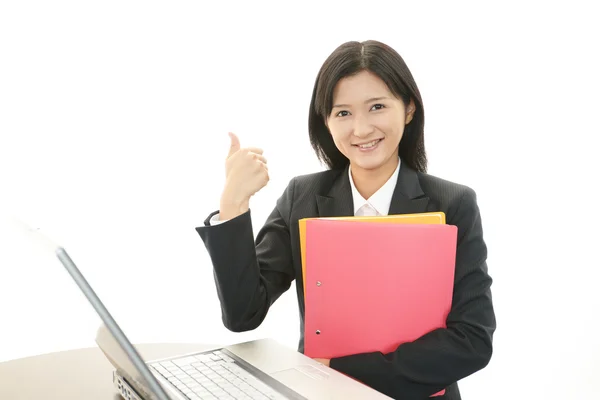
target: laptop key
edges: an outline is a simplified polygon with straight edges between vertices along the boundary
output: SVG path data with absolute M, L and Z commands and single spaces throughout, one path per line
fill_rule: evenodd
M 232 400 L 284 400 L 284 397 L 236 363 L 232 358 L 221 352 L 215 352 L 206 354 L 185 357 L 171 361 L 162 362 L 155 366 L 156 370 L 191 399 Z
M 219 354 L 219 355 L 223 361 L 228 362 L 228 363 L 231 362 L 235 362 L 232 358 L 227 355 L 223 353 Z
M 206 362 L 211 360 L 210 355 L 208 354 L 202 354 L 194 356 L 198 361 L 202 362 Z
M 184 358 L 180 358 L 173 360 L 172 359 L 172 363 L 180 367 L 186 365 L 188 365 L 196 361 L 196 358 L 192 357 L 182 357 Z
M 268 400 L 268 398 L 261 393 L 259 392 L 257 392 L 250 395 L 250 396 L 252 400 Z

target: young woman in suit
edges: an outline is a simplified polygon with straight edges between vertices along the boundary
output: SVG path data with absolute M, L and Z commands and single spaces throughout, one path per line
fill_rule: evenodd
M 412 342 L 403 344 L 390 354 L 375 352 L 319 361 L 354 378 L 396 399 L 425 399 L 443 389 L 447 391 L 441 399 L 460 399 L 457 381 L 485 367 L 492 356 L 492 338 L 496 325 L 490 288 L 492 283 L 486 263 L 487 253 L 475 192 L 471 188 L 426 174 L 427 162 L 424 146 L 424 110 L 419 90 L 408 68 L 399 54 L 387 45 L 374 41 L 342 43 L 325 61 L 316 78 L 309 111 L 309 138 L 318 158 L 328 167 L 327 171 L 292 178 L 255 240 L 253 236 L 249 198 L 268 183 L 267 163 L 260 148 L 241 148 L 237 136 L 230 134 L 231 145 L 226 162 L 226 183 L 222 193 L 219 210 L 209 215 L 204 226 L 196 228 L 212 259 L 224 325 L 235 333 L 257 328 L 264 319 L 270 307 L 295 281 L 301 319 L 299 351 L 304 352 L 304 304 L 298 222 L 300 218 L 361 215 L 379 215 L 444 211 L 448 223 L 459 227 L 453 301 L 446 328 L 435 330 Z

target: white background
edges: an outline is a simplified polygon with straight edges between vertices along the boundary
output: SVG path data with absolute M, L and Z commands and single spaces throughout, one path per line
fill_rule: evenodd
M 6 1 L 0 7 L 0 189 L 3 215 L 16 215 L 64 245 L 133 342 L 196 342 L 225 344 L 269 335 L 296 349 L 299 329 L 295 289 L 287 292 L 272 309 L 260 329 L 239 335 L 223 329 L 209 258 L 195 229 L 218 205 L 230 130 L 237 133 L 243 145 L 262 146 L 269 161 L 271 181 L 251 202 L 256 233 L 292 176 L 321 170 L 306 135 L 309 100 L 318 68 L 335 47 L 348 40 L 378 39 L 392 46 L 404 57 L 422 92 L 426 118 L 426 142 L 431 174 L 471 186 L 477 193 L 482 214 L 498 325 L 490 366 L 460 383 L 464 399 L 547 398 L 597 398 L 600 369 L 598 270 L 598 137 L 599 77 L 597 13 L 583 2 L 458 3 L 454 2 L 355 2 L 281 3 L 172 1 L 116 2 L 48 2 Z M 92 346 L 99 319 L 51 253 L 4 222 L 0 244 L 0 361 L 67 349 Z

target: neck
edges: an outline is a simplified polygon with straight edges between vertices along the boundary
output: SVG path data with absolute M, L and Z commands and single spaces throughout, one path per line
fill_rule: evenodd
M 365 169 L 352 165 L 351 172 L 355 187 L 364 199 L 368 199 L 387 182 L 394 172 L 399 162 L 398 157 L 396 156 L 376 169 Z

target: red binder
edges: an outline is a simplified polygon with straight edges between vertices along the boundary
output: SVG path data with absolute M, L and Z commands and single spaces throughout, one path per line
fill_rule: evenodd
M 327 359 L 361 353 L 379 351 L 383 353 L 393 352 L 400 344 L 412 341 L 435 329 L 447 327 L 445 322 L 451 307 L 457 242 L 457 227 L 443 224 L 437 225 L 387 224 L 338 220 L 308 220 L 306 224 L 305 354 L 310 357 Z

